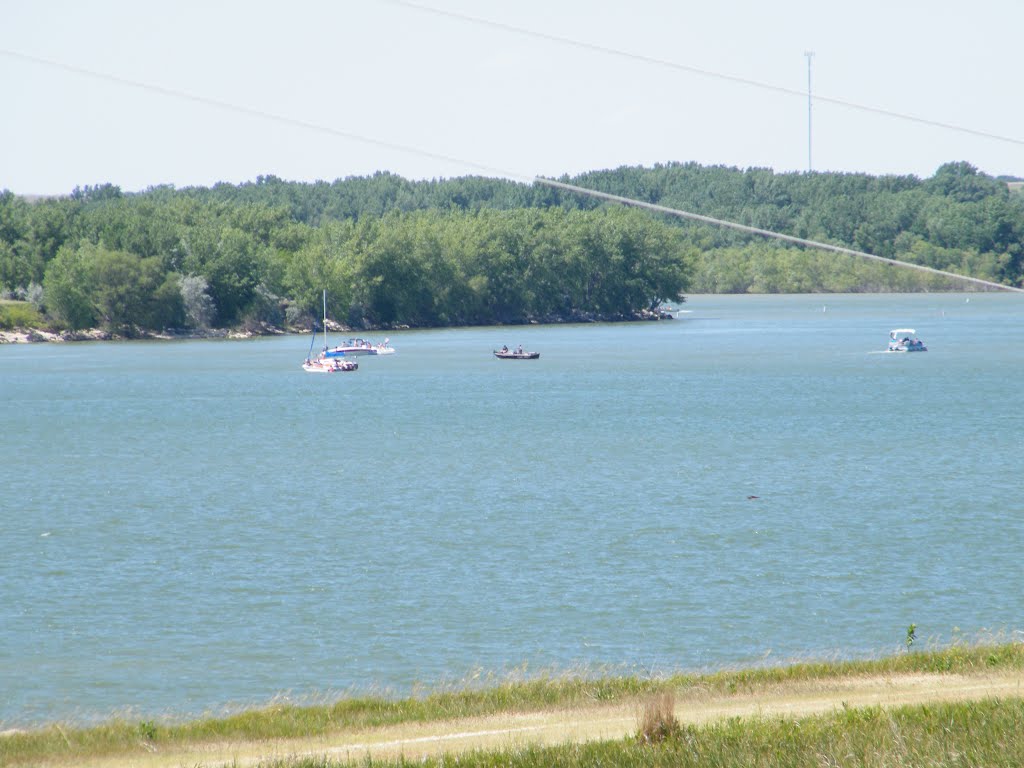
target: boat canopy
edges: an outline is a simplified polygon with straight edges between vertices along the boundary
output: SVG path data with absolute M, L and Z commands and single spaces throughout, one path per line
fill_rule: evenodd
M 895 338 L 898 336 L 914 336 L 917 332 L 913 329 L 905 328 L 907 329 L 895 329 L 890 332 L 891 338 Z

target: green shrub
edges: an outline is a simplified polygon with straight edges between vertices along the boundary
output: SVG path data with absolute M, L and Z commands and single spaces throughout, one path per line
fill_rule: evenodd
M 41 327 L 44 323 L 42 316 L 29 302 L 17 301 L 0 301 L 0 329 L 9 330 L 17 328 L 34 328 Z

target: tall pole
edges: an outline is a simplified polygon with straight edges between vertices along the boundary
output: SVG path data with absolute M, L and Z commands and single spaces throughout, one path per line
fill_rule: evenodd
M 808 98 L 807 107 L 808 131 L 808 171 L 812 171 L 812 81 L 811 79 L 813 51 L 805 51 L 804 55 L 807 59 L 807 94 Z

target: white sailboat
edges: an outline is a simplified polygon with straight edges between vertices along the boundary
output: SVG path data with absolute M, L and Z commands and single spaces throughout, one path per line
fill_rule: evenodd
M 323 299 L 324 347 L 316 357 L 312 357 L 312 350 L 316 335 L 314 326 L 309 353 L 302 365 L 303 370 L 312 373 L 327 373 L 350 372 L 358 369 L 358 364 L 354 361 L 345 359 L 344 355 L 334 355 L 328 356 L 327 323 L 326 306 L 326 290 L 323 291 Z

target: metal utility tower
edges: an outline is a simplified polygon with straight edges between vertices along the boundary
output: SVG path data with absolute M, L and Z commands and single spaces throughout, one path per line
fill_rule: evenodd
M 807 95 L 808 99 L 807 106 L 808 132 L 808 171 L 812 171 L 812 83 L 811 78 L 813 51 L 805 51 L 804 55 L 807 59 Z

